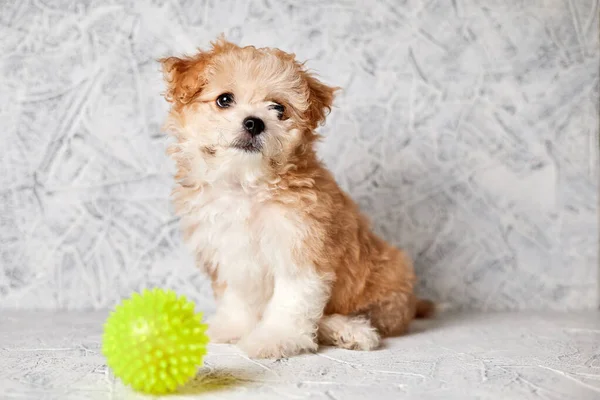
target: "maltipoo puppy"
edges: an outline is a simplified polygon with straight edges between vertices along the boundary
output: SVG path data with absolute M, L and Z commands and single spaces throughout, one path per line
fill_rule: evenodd
M 196 256 L 197 264 L 210 276 L 217 303 L 217 312 L 210 320 L 209 336 L 213 342 L 236 343 L 253 358 L 279 358 L 317 349 L 318 343 L 360 350 L 371 350 L 379 345 L 381 337 L 405 333 L 413 318 L 432 312 L 432 302 L 417 299 L 413 293 L 415 278 L 411 262 L 405 253 L 391 246 L 372 232 L 368 222 L 348 195 L 341 190 L 315 153 L 315 143 L 320 137 L 315 130 L 324 120 L 331 107 L 337 89 L 320 82 L 291 54 L 272 48 L 239 47 L 220 38 L 209 49 L 188 57 L 170 57 L 161 60 L 167 87 L 165 98 L 172 104 L 165 129 L 176 139 L 167 151 L 177 163 L 177 185 L 173 194 L 176 211 L 181 218 L 184 238 Z

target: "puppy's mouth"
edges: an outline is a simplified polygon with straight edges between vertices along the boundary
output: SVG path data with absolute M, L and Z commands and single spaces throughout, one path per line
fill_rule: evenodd
M 252 153 L 257 153 L 261 151 L 263 146 L 262 142 L 258 136 L 253 137 L 249 137 L 241 137 L 236 139 L 231 143 L 231 147 L 245 152 Z

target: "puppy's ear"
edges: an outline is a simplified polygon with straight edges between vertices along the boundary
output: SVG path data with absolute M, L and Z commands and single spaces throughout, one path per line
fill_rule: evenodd
M 321 82 L 313 76 L 307 73 L 305 77 L 309 89 L 307 116 L 311 129 L 313 129 L 324 122 L 325 118 L 330 111 L 336 92 L 341 88 L 337 87 L 329 87 Z
M 222 34 L 217 37 L 217 39 L 211 42 L 213 52 L 218 53 L 226 52 L 230 50 L 237 49 L 239 49 L 239 46 L 229 41 L 225 38 L 224 34 Z
M 177 58 L 179 57 L 171 57 L 160 59 L 164 78 L 167 85 L 167 90 L 165 93 L 166 100 L 173 103 L 186 104 L 191 101 L 194 96 L 201 91 L 206 82 L 204 76 L 204 71 L 208 62 L 209 54 L 202 52 L 193 57 Z

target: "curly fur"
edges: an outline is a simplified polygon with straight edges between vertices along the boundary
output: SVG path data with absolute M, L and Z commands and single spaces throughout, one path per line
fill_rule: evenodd
M 236 342 L 253 357 L 280 357 L 316 350 L 318 342 L 354 349 L 370 350 L 378 346 L 380 337 L 405 333 L 413 317 L 431 312 L 431 303 L 417 301 L 413 293 L 415 278 L 410 258 L 375 235 L 355 203 L 339 187 L 331 174 L 317 158 L 314 145 L 319 136 L 314 130 L 323 122 L 332 105 L 337 88 L 324 85 L 290 54 L 277 49 L 241 47 L 219 38 L 210 49 L 188 57 L 170 57 L 162 60 L 167 89 L 164 97 L 172 104 L 165 129 L 176 139 L 167 151 L 177 163 L 176 186 L 173 195 L 177 213 L 181 216 L 184 238 L 196 255 L 198 264 L 212 279 L 219 309 L 210 322 L 210 336 L 214 342 Z M 246 139 L 241 122 L 250 115 L 263 119 L 266 129 L 256 140 L 261 150 L 247 153 L 235 145 Z M 232 93 L 236 103 L 228 109 L 218 108 L 215 102 L 221 93 Z M 275 102 L 286 107 L 282 120 L 269 106 Z

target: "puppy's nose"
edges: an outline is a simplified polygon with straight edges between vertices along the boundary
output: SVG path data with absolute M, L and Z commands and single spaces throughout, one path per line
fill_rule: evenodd
M 265 127 L 264 123 L 261 118 L 252 117 L 248 117 L 243 121 L 243 125 L 245 129 L 245 130 L 253 136 L 259 135 L 259 134 L 263 132 Z

